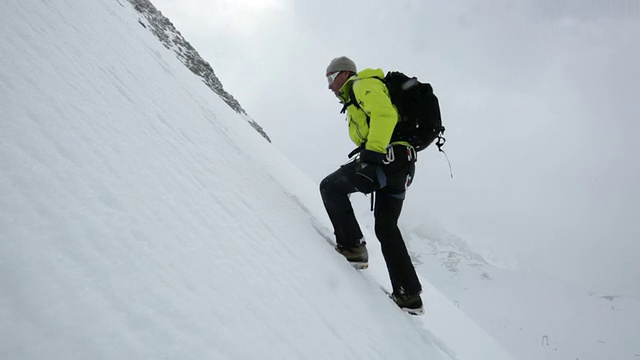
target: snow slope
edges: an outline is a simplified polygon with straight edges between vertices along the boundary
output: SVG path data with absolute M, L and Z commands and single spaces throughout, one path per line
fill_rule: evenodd
M 438 227 L 413 224 L 405 228 L 406 237 L 419 273 L 428 275 L 430 282 L 466 314 L 472 318 L 507 348 L 519 360 L 560 359 L 640 359 L 640 301 L 636 299 L 579 290 L 554 278 L 537 276 L 494 266 L 472 251 L 463 240 Z
M 322 239 L 330 236 L 316 187 L 171 54 L 137 20 L 137 14 L 128 3 L 116 0 L 70 1 L 7 0 L 0 3 L 2 34 L 0 41 L 0 168 L 0 359 L 383 359 L 510 359 L 511 355 L 424 279 L 427 316 L 411 317 L 398 310 L 378 287 L 388 283 L 380 257 L 372 245 L 372 271 L 360 273 L 352 269 Z

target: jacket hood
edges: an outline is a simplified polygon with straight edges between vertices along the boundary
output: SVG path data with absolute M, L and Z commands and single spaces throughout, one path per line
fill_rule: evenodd
M 361 79 L 372 78 L 379 77 L 377 78 L 383 79 L 385 76 L 383 70 L 379 68 L 375 69 L 367 68 L 362 70 L 355 75 L 349 78 L 341 88 L 339 98 L 344 103 L 348 102 L 349 94 L 354 82 Z
M 385 77 L 383 70 L 379 68 L 376 69 L 368 68 L 357 73 L 356 77 L 360 79 L 376 77 L 383 78 Z

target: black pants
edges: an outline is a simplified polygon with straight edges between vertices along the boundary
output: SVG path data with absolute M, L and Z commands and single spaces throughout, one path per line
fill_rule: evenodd
M 397 223 L 401 212 L 406 190 L 413 177 L 415 169 L 415 162 L 407 158 L 405 146 L 396 146 L 396 155 L 394 161 L 389 164 L 380 166 L 385 180 L 379 181 L 384 185 L 375 191 L 375 205 L 374 209 L 375 227 L 375 233 L 381 244 L 381 248 L 388 270 L 393 289 L 395 293 L 416 294 L 421 292 L 421 286 L 412 263 Z M 342 166 L 323 180 L 320 185 L 320 191 L 326 210 L 333 225 L 337 244 L 348 248 L 357 245 L 363 236 L 349 199 L 349 194 L 357 192 L 353 184 L 357 160 Z

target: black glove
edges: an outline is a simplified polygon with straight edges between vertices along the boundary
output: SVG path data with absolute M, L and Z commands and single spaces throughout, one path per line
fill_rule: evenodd
M 364 150 L 360 153 L 360 157 L 356 167 L 354 181 L 354 185 L 357 190 L 363 193 L 368 194 L 374 191 L 380 187 L 380 182 L 378 174 L 381 170 L 379 169 L 381 165 L 386 157 L 386 155 L 369 150 Z
M 381 165 L 383 164 L 385 159 L 386 159 L 386 153 L 380 153 L 373 151 L 364 149 L 360 153 L 360 161 L 363 162 L 372 164 Z
M 364 144 L 361 145 L 353 150 L 348 154 L 348 157 L 349 159 L 358 154 L 364 149 Z

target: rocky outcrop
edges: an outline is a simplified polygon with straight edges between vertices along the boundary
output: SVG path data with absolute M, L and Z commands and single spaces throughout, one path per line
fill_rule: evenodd
M 160 41 L 166 48 L 174 52 L 183 64 L 196 75 L 200 77 L 206 85 L 225 101 L 232 109 L 243 116 L 251 125 L 257 131 L 266 139 L 270 142 L 270 139 L 261 126 L 254 121 L 246 112 L 232 95 L 225 91 L 222 84 L 215 74 L 213 69 L 210 64 L 201 57 L 195 49 L 184 38 L 171 22 L 148 0 L 128 0 L 143 17 L 145 19 L 139 19 L 139 23 L 144 27 L 150 30 Z

